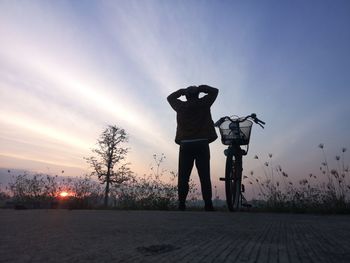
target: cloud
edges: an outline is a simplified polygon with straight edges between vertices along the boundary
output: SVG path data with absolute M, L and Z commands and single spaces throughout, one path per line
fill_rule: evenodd
M 93 122 L 102 117 L 101 122 L 120 123 L 150 145 L 157 146 L 170 144 L 158 126 L 156 119 L 144 114 L 148 110 L 137 102 L 141 101 L 128 96 L 128 83 L 123 78 L 103 79 L 99 75 L 104 77 L 105 73 L 96 70 L 89 59 L 89 53 L 79 46 L 79 42 L 74 44 L 75 37 L 69 32 L 63 31 L 64 39 L 70 39 L 69 45 L 52 43 L 51 36 L 54 40 L 58 36 L 47 34 L 44 42 L 38 42 L 37 27 L 45 29 L 40 30 L 48 33 L 50 28 L 62 29 L 69 28 L 67 23 L 60 21 L 51 21 L 46 25 L 35 24 L 25 30 L 14 23 L 7 22 L 8 28 L 0 30 L 2 35 L 12 32 L 6 40 L 2 42 L 0 52 L 4 61 L 25 73 L 25 77 L 22 81 L 40 83 L 42 91 L 39 86 L 29 87 L 32 93 L 32 100 L 37 99 L 44 88 L 46 93 L 62 96 L 50 101 L 42 101 L 42 104 L 49 104 L 51 109 L 56 104 L 66 103 L 66 107 L 73 108 L 77 111 L 88 108 L 92 112 L 91 121 Z M 33 132 L 40 132 L 45 134 L 50 131 L 51 137 L 63 139 L 75 146 L 81 146 L 81 143 L 60 132 L 55 131 L 54 125 L 38 123 L 34 126 L 22 117 L 14 115 L 15 119 L 10 117 L 3 121 L 14 123 L 18 122 L 21 127 L 27 126 Z M 7 92 L 9 88 L 13 94 L 20 93 L 20 89 L 23 89 L 23 85 L 16 83 L 18 85 L 2 86 L 2 92 Z M 15 113 L 10 111 L 3 113 L 9 117 Z M 16 104 L 19 100 L 10 101 Z M 80 110 L 76 105 L 82 106 Z M 62 112 L 68 112 L 64 108 Z M 49 44 L 53 44 L 49 49 Z M 118 75 L 118 71 L 113 73 Z M 32 27 L 36 30 L 31 31 Z M 64 118 L 63 114 L 59 117 Z
M 0 153 L 0 156 L 5 157 L 9 157 L 13 159 L 18 159 L 23 160 L 36 162 L 53 165 L 62 167 L 66 167 L 82 169 L 82 171 L 85 167 L 84 166 L 80 166 L 74 163 L 60 162 L 55 161 L 51 161 L 46 158 L 41 159 L 39 158 L 32 157 L 31 155 L 15 154 L 9 153 Z
M 88 20 L 75 12 L 67 4 L 53 5 L 36 2 L 32 5 L 6 6 L 2 10 L 0 35 L 4 36 L 0 46 L 0 93 L 5 94 L 2 98 L 0 125 L 23 130 L 29 134 L 23 139 L 28 142 L 31 137 L 40 137 L 49 142 L 51 149 L 56 149 L 57 141 L 76 152 L 80 151 L 84 152 L 93 144 L 104 125 L 116 123 L 126 129 L 131 135 L 133 154 L 139 162 L 150 152 L 164 152 L 175 163 L 176 154 L 173 139 L 175 131 L 175 115 L 164 98 L 172 91 L 185 86 L 210 79 L 219 84 L 222 72 L 214 57 L 202 50 L 207 44 L 208 33 L 203 25 L 202 12 L 190 16 L 191 11 L 181 5 L 173 12 L 171 5 L 158 7 L 155 3 L 147 4 L 134 3 L 128 4 L 109 2 L 99 6 L 99 13 L 95 13 L 95 20 Z M 234 85 L 236 98 L 239 85 Z M 239 78 L 240 74 L 235 77 L 235 84 Z M 34 159 L 28 153 L 26 157 Z

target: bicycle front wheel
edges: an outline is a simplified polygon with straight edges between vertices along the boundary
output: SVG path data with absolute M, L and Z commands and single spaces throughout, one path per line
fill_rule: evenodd
M 228 208 L 231 211 L 236 211 L 240 209 L 241 201 L 241 181 L 242 177 L 241 160 L 239 156 L 235 156 L 232 154 L 228 154 L 226 159 L 225 178 L 225 184 L 226 200 Z

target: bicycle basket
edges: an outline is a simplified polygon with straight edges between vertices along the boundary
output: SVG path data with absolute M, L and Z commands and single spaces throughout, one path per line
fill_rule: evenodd
M 253 125 L 253 122 L 249 120 L 246 120 L 242 122 L 239 122 L 239 119 L 234 119 L 232 122 L 230 119 L 226 119 L 219 127 L 220 132 L 221 136 L 221 140 L 224 145 L 230 145 L 234 142 L 239 145 L 248 145 L 249 143 L 252 125 Z

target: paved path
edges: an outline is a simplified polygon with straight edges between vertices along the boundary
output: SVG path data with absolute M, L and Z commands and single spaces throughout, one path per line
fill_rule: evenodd
M 57 210 L 0 210 L 0 262 L 131 262 L 318 262 L 350 262 L 350 216 L 326 216 L 287 214 L 208 212 L 172 212 L 150 211 L 79 211 Z

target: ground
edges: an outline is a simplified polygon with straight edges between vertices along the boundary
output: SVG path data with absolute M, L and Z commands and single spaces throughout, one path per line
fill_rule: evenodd
M 350 215 L 317 215 L 258 213 L 243 212 L 239 213 L 219 212 L 116 211 L 96 210 L 4 210 L 0 211 L 0 262 L 155 262 L 318 262 L 350 262 Z

